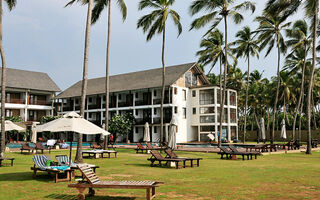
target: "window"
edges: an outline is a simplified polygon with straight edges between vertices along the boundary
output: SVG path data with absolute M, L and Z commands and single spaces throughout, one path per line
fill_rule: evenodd
M 193 115 L 196 115 L 196 108 L 193 108 Z
M 192 92 L 192 97 L 196 97 L 196 91 L 194 89 Z
M 157 127 L 154 127 L 154 133 L 157 133 Z
M 104 111 L 103 113 L 103 117 L 105 117 L 106 116 Z
M 139 110 L 135 110 L 135 115 L 138 116 L 139 114 Z
M 178 107 L 176 105 L 174 108 L 174 113 L 177 114 L 178 112 Z
M 174 90 L 174 94 L 177 95 L 178 91 L 178 90 L 175 86 Z
M 186 119 L 186 108 L 183 108 L 183 118 Z
M 92 118 L 92 113 L 89 113 L 89 118 Z
M 135 93 L 135 98 L 139 98 L 139 93 L 137 93 L 139 92 Z
M 215 113 L 215 108 L 213 107 L 203 107 L 201 108 L 200 109 L 200 114 L 210 114 Z
M 235 92 L 231 92 L 230 91 L 229 96 L 230 105 L 235 106 L 236 106 L 236 93 Z
M 200 93 L 200 105 L 203 105 L 214 104 L 214 89 L 209 89 L 211 90 L 201 90 Z
M 196 86 L 198 81 L 197 80 L 197 75 L 193 73 L 192 74 L 192 86 Z
M 215 121 L 215 116 L 200 116 L 200 123 L 214 123 Z
M 104 94 L 103 99 L 103 101 L 106 101 L 106 96 Z
M 157 109 L 154 109 L 154 115 L 157 115 Z
M 139 133 L 139 130 L 137 126 L 135 129 L 136 134 L 137 133 Z
M 220 89 L 218 89 L 217 92 L 217 101 L 219 105 L 220 103 Z M 227 90 L 225 93 L 225 100 L 224 105 L 227 105 Z
M 88 99 L 89 103 L 92 103 L 92 97 L 89 97 Z
M 157 91 L 155 89 L 154 91 L 154 95 L 156 98 L 157 95 Z
M 183 96 L 185 102 L 187 98 L 186 90 L 183 90 Z
M 192 79 L 191 81 L 192 77 L 191 79 L 192 74 L 191 76 L 192 73 L 190 72 L 186 72 L 185 75 L 185 86 L 188 87 L 192 86 Z
M 200 126 L 200 132 L 210 132 L 215 131 L 215 126 Z
M 121 96 L 123 95 L 119 94 L 118 97 L 119 100 L 121 100 Z
M 76 99 L 75 102 L 77 104 L 79 104 L 79 99 Z
M 224 108 L 224 116 L 223 123 L 226 123 L 228 118 L 228 112 L 227 108 Z M 217 111 L 218 111 L 217 120 L 220 121 L 220 109 L 218 106 Z
M 236 109 L 230 109 L 230 122 L 232 123 L 236 123 Z

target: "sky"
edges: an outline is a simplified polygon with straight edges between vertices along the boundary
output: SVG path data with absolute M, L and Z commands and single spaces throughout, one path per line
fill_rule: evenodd
M 80 4 L 75 4 L 65 9 L 68 0 L 28 0 L 26 1 L 18 1 L 16 8 L 10 12 L 7 8 L 4 9 L 3 24 L 3 40 L 8 68 L 12 68 L 42 72 L 46 73 L 54 80 L 61 90 L 65 90 L 73 84 L 82 79 L 84 41 L 87 7 Z M 123 23 L 118 7 L 114 1 L 112 5 L 111 30 L 110 74 L 112 75 L 157 68 L 161 67 L 161 59 L 162 37 L 158 36 L 148 42 L 144 33 L 136 28 L 137 20 L 149 11 L 138 11 L 138 0 L 125 0 L 128 9 L 127 20 Z M 190 25 L 194 18 L 189 13 L 189 6 L 193 0 L 177 0 L 172 8 L 180 14 L 183 31 L 181 35 L 177 38 L 177 30 L 172 23 L 168 22 L 165 58 L 166 66 L 188 63 L 197 61 L 196 53 L 199 49 L 200 41 L 207 28 L 189 31 Z M 105 73 L 107 15 L 105 10 L 99 20 L 91 29 L 89 61 L 89 78 L 103 77 Z M 262 13 L 266 0 L 256 0 L 256 12 L 252 15 L 248 10 L 244 15 L 244 20 L 240 25 L 236 25 L 229 21 L 228 42 L 235 40 L 234 34 L 245 26 L 249 26 L 253 31 L 259 25 L 252 20 Z M 259 59 L 252 59 L 252 70 L 264 71 L 264 77 L 270 77 L 276 75 L 277 55 L 274 49 L 269 56 L 265 58 L 263 52 Z M 240 59 L 238 65 L 244 72 L 248 68 L 245 59 Z M 303 19 L 303 11 L 299 12 L 289 20 Z M 222 23 L 218 28 L 222 31 L 224 27 Z M 212 72 L 218 73 L 217 69 Z

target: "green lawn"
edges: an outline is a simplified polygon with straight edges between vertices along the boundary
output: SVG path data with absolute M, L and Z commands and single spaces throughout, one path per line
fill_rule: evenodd
M 199 200 L 208 199 L 299 199 L 320 199 L 320 152 L 315 152 L 310 156 L 303 154 L 292 154 L 270 155 L 262 156 L 255 160 L 246 161 L 238 160 L 221 160 L 217 154 L 207 153 L 189 153 L 179 152 L 179 156 L 200 157 L 204 159 L 200 163 L 200 167 L 180 169 L 168 168 L 150 167 L 147 159 L 150 155 L 135 154 L 135 150 L 119 150 L 118 158 L 108 159 L 85 159 L 85 162 L 98 165 L 97 174 L 101 179 L 110 180 L 154 180 L 165 181 L 164 185 L 157 189 L 157 199 L 179 199 L 183 200 L 190 199 L 195 199 Z M 77 195 L 77 191 L 67 187 L 68 182 L 64 182 L 55 184 L 53 178 L 49 178 L 46 173 L 39 172 L 39 176 L 35 179 L 32 178 L 32 172 L 30 168 L 33 164 L 32 159 L 32 155 L 22 155 L 19 153 L 9 153 L 5 156 L 16 158 L 13 167 L 5 166 L 0 168 L 0 199 L 76 199 Z M 120 199 L 118 200 L 144 199 L 145 194 L 145 190 L 129 190 L 101 189 L 96 191 L 96 196 L 85 199 L 100 200 L 104 199 L 113 200 Z M 54 151 L 50 155 L 53 159 L 55 154 L 67 154 L 69 151 Z

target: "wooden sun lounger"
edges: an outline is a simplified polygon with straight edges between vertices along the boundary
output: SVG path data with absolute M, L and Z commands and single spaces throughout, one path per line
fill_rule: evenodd
M 224 157 L 224 155 L 226 155 L 226 159 L 231 159 L 233 153 L 232 150 L 228 149 L 225 147 L 221 146 L 220 148 L 220 152 L 216 153 L 220 155 L 221 155 L 221 159 L 225 158 Z
M 103 147 L 102 146 L 97 144 L 98 143 L 93 142 L 92 144 L 91 142 L 91 148 L 96 149 L 103 149 Z
M 111 150 L 89 150 L 87 151 L 82 151 L 82 156 L 85 158 L 97 158 L 97 156 L 101 155 L 101 158 L 111 158 L 111 154 L 114 154 L 114 158 L 117 158 L 117 151 Z M 104 154 L 108 154 L 108 157 L 105 157 Z
M 162 162 L 165 162 L 167 164 L 170 162 L 174 162 L 177 170 L 179 167 L 179 162 L 183 162 L 183 166 L 181 167 L 185 168 L 186 166 L 186 159 L 180 159 L 182 158 L 176 159 L 178 158 L 172 159 L 174 158 L 165 158 L 156 150 L 151 150 L 150 153 L 152 154 L 151 158 L 146 159 L 148 160 L 152 163 L 151 164 L 152 167 L 156 165 L 154 164 L 157 160 L 158 164 L 158 166 L 162 166 Z
M 161 150 L 159 151 L 167 149 L 167 147 L 157 147 L 151 146 L 153 145 L 149 142 L 146 142 L 147 148 L 151 150 Z
M 137 148 L 135 149 L 136 151 L 136 153 L 145 153 L 143 152 L 148 153 L 149 149 L 150 151 L 151 149 L 145 147 L 140 143 L 135 143 L 137 144 Z
M 11 166 L 13 166 L 13 164 L 14 158 L 5 158 L 7 157 L 1 158 L 0 156 L 0 168 L 2 165 L 2 161 L 7 160 L 11 161 Z
M 186 161 L 190 161 L 191 167 L 193 167 L 193 161 L 197 161 L 197 165 L 199 168 L 200 160 L 202 160 L 202 158 L 196 158 L 182 157 L 178 157 L 173 150 L 169 149 L 166 149 L 165 152 L 167 155 L 166 159 L 167 158 L 178 159 L 185 159 Z
M 229 147 L 232 151 L 234 155 L 242 155 L 244 161 L 244 157 L 246 154 L 248 161 L 250 157 L 251 161 L 254 155 L 255 159 L 257 159 L 257 155 L 261 155 L 261 153 L 256 151 L 251 152 L 247 152 L 237 151 L 239 150 L 232 145 L 229 145 Z
M 155 190 L 157 186 L 158 188 L 160 184 L 163 184 L 163 182 L 151 181 L 100 181 L 100 180 L 93 171 L 92 169 L 86 166 L 78 166 L 79 170 L 80 170 L 87 181 L 85 182 L 80 182 L 76 184 L 69 184 L 68 187 L 72 188 L 76 188 L 79 192 L 78 196 L 78 200 L 84 200 L 85 198 L 84 192 L 86 188 L 89 188 L 89 194 L 93 196 L 94 196 L 95 192 L 93 188 L 105 188 L 126 189 L 146 189 L 146 199 L 149 200 L 153 199 L 156 195 Z
M 22 146 L 20 150 L 21 150 L 21 153 L 22 155 L 23 151 L 28 151 L 29 154 L 33 152 L 32 151 L 36 148 L 31 147 L 27 144 L 26 143 L 22 143 Z
M 36 143 L 35 149 L 37 154 L 38 150 L 39 152 L 40 150 L 42 155 L 44 152 L 44 150 L 49 150 L 49 153 L 51 153 L 51 148 L 46 149 L 46 148 L 43 147 L 42 143 L 38 142 L 39 143 Z

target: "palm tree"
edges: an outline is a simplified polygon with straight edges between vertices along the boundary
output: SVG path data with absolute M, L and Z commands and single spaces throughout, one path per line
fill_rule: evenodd
M 300 90 L 299 99 L 295 109 L 295 114 L 294 118 L 293 127 L 292 139 L 295 139 L 295 133 L 296 121 L 298 114 L 302 114 L 301 102 L 304 95 L 304 89 L 306 61 L 307 57 L 310 47 L 311 42 L 308 31 L 308 26 L 305 20 L 299 20 L 294 23 L 292 28 L 288 30 L 287 31 L 287 36 L 291 39 L 287 41 L 287 45 L 292 47 L 292 53 L 290 53 L 287 57 L 286 61 L 286 65 L 292 68 L 295 68 L 302 69 L 302 74 Z M 300 58 L 302 59 L 295 59 L 297 58 L 301 57 Z
M 317 35 L 318 23 L 319 4 L 319 0 L 307 0 L 305 6 L 306 14 L 311 20 L 312 18 L 312 38 L 313 36 L 312 43 L 312 66 L 309 85 L 308 87 L 307 104 L 307 115 L 308 123 L 307 121 L 308 129 L 308 134 L 307 147 L 306 154 L 311 154 L 311 114 L 312 104 L 311 100 L 314 77 L 317 59 L 316 51 L 317 43 Z
M 250 74 L 250 56 L 257 56 L 259 59 L 259 49 L 258 42 L 254 37 L 253 32 L 251 32 L 250 27 L 246 26 L 243 29 L 238 32 L 237 31 L 236 37 L 238 38 L 234 43 L 233 41 L 233 45 L 236 45 L 233 51 L 235 53 L 237 58 L 241 57 L 245 57 L 247 59 L 248 65 L 247 74 Z M 246 92 L 245 103 L 244 124 L 243 143 L 245 143 L 246 129 L 246 119 L 247 115 L 248 99 L 249 78 L 249 76 L 247 76 L 247 77 Z
M 3 30 L 2 27 L 2 17 L 3 13 L 2 0 L 0 0 L 0 53 L 2 64 L 1 62 L 2 66 L 1 85 L 1 129 L 0 148 L 0 157 L 4 157 L 5 147 L 5 109 L 6 83 L 6 63 L 5 56 L 2 39 Z M 5 1 L 7 4 L 10 11 L 16 6 L 16 0 L 5 0 Z
M 165 51 L 166 29 L 166 24 L 168 16 L 172 16 L 171 17 L 174 23 L 178 30 L 178 37 L 182 31 L 182 26 L 180 22 L 180 17 L 178 13 L 172 9 L 170 7 L 174 4 L 175 0 L 141 0 L 138 9 L 141 10 L 148 8 L 156 9 L 149 14 L 145 15 L 138 20 L 137 24 L 137 28 L 142 28 L 144 33 L 148 32 L 146 40 L 150 41 L 156 33 L 161 34 L 162 32 L 162 82 L 161 103 L 161 107 L 160 116 L 161 120 L 160 137 L 160 143 L 163 139 L 163 109 L 165 90 Z
M 108 19 L 107 38 L 106 59 L 106 71 L 105 90 L 105 106 L 106 104 L 105 113 L 105 130 L 108 130 L 109 118 L 109 114 L 108 110 L 109 106 L 109 68 L 110 42 L 111 22 L 111 0 L 94 0 L 95 2 L 94 9 L 93 7 L 92 14 L 92 23 L 94 24 L 99 18 L 104 8 L 108 8 Z M 124 0 L 117 0 L 117 3 L 120 9 L 122 16 L 123 21 L 125 21 L 127 14 L 127 8 L 125 4 Z M 107 149 L 107 144 L 108 140 L 105 136 L 104 149 Z
M 91 28 L 92 12 L 93 0 L 88 0 L 84 2 L 88 4 L 87 17 L 86 25 L 85 40 L 84 56 L 83 69 L 83 78 L 82 82 L 81 99 L 80 114 L 83 118 L 85 114 L 84 112 L 85 110 L 87 86 L 88 76 L 88 62 L 89 52 L 90 32 Z M 83 161 L 82 154 L 82 143 L 83 135 L 79 133 L 77 149 L 76 157 L 75 160 L 80 163 Z M 72 0 L 65 6 L 69 6 L 71 5 L 75 2 L 83 2 L 83 0 Z
M 232 17 L 234 22 L 238 24 L 243 20 L 243 16 L 237 11 L 242 10 L 246 10 L 251 9 L 252 13 L 255 11 L 255 5 L 249 1 L 246 1 L 240 4 L 233 7 L 229 7 L 235 0 L 194 0 L 190 7 L 190 11 L 192 15 L 194 15 L 202 11 L 210 12 L 194 20 L 191 25 L 191 29 L 196 28 L 194 29 L 199 29 L 211 23 L 211 26 L 207 33 L 208 33 L 215 29 L 218 24 L 224 19 L 225 31 L 224 29 L 225 37 L 225 55 L 228 55 L 228 36 L 227 32 L 228 32 L 227 20 L 229 16 Z M 224 111 L 223 113 L 224 108 L 225 96 L 225 92 L 221 92 L 226 90 L 227 79 L 228 61 L 227 56 L 224 64 L 224 68 L 223 89 L 224 90 L 220 89 L 220 94 L 222 98 L 220 109 L 220 127 L 219 132 L 222 133 L 222 121 L 224 117 Z M 221 134 L 219 134 L 219 147 L 221 144 Z M 218 14 L 221 17 L 217 17 Z
M 265 57 L 269 55 L 275 44 L 277 46 L 278 54 L 277 77 L 277 88 L 276 93 L 273 110 L 271 142 L 272 144 L 274 139 L 275 123 L 275 117 L 277 109 L 279 92 L 280 82 L 280 65 L 281 53 L 284 53 L 286 51 L 286 47 L 284 39 L 282 33 L 282 31 L 290 25 L 291 22 L 285 23 L 288 17 L 287 13 L 283 12 L 272 12 L 269 10 L 263 11 L 263 16 L 260 16 L 255 19 L 255 21 L 259 22 L 259 27 L 255 32 L 259 34 L 258 40 L 261 42 L 260 46 L 260 50 L 261 50 L 268 46 L 268 48 Z

